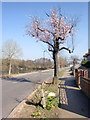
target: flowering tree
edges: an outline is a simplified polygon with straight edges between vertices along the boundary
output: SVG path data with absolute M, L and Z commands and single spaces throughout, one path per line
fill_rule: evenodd
M 56 84 L 57 84 L 58 69 L 57 56 L 57 55 L 59 51 L 64 49 L 68 51 L 69 51 L 69 53 L 73 52 L 73 48 L 71 51 L 69 48 L 62 46 L 64 47 L 61 47 L 62 43 L 63 45 L 67 39 L 67 38 L 72 37 L 74 32 L 74 28 L 76 27 L 76 20 L 72 19 L 68 19 L 67 17 L 62 15 L 61 13 L 61 9 L 55 9 L 57 10 L 52 9 L 54 10 L 50 10 L 50 14 L 47 14 L 46 12 L 47 19 L 43 21 L 42 21 L 36 17 L 34 16 L 30 16 L 31 22 L 30 24 L 26 26 L 26 35 L 29 35 L 36 38 L 38 40 L 36 41 L 41 41 L 47 44 L 48 44 L 48 50 L 52 52 L 53 53 L 54 67 L 54 78 L 53 83 Z

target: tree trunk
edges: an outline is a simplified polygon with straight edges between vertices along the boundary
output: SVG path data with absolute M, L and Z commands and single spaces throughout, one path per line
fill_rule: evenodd
M 9 69 L 9 77 L 11 74 L 11 62 L 10 60 Z
M 44 92 L 42 88 L 41 89 L 41 96 L 43 108 L 46 108 L 46 103 L 44 95 Z
M 58 52 L 53 52 L 53 56 L 54 64 L 54 73 L 53 84 L 57 84 L 58 80 L 58 63 L 57 56 Z

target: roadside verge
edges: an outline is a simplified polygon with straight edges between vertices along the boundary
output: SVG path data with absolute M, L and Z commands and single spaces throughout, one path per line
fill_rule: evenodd
M 51 82 L 53 78 L 53 76 L 52 76 L 50 77 L 46 80 L 46 81 L 42 83 L 42 85 L 39 85 L 37 89 L 30 94 L 27 98 L 27 99 L 25 99 L 18 105 L 14 108 L 7 118 L 14 118 L 15 114 L 18 112 L 20 112 L 23 108 L 25 104 L 26 100 L 27 101 L 28 97 L 29 99 L 32 98 L 32 97 L 35 93 L 36 92 L 38 91 L 38 88 L 39 90 L 44 83 Z
M 11 74 L 10 78 L 11 77 L 17 77 L 26 75 L 33 74 L 37 73 L 42 72 L 53 70 L 54 69 L 48 69 L 46 70 L 41 70 L 32 72 L 26 73 L 15 74 Z M 5 76 L 5 78 L 10 76 L 6 75 L 0 75 L 0 77 L 4 78 Z

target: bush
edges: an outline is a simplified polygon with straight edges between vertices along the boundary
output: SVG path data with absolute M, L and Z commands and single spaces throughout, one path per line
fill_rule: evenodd
M 90 61 L 88 61 L 85 65 L 86 68 L 90 68 Z
M 58 99 L 54 97 L 50 96 L 48 96 L 46 104 L 46 109 L 48 110 L 52 110 L 53 106 L 58 107 Z
M 87 68 L 90 68 L 90 61 L 83 61 L 82 60 L 81 65 Z
M 87 60 L 83 60 L 81 63 L 81 65 L 85 66 L 84 65 L 88 62 Z

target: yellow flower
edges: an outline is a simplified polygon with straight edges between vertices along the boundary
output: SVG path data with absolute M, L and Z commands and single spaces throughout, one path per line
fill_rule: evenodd
M 50 96 L 47 97 L 50 98 Z
M 33 112 L 33 117 L 35 115 Z
M 46 118 L 44 117 L 43 117 L 43 120 Z
M 38 114 L 41 115 L 40 111 Z

